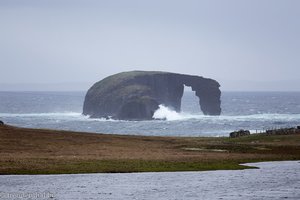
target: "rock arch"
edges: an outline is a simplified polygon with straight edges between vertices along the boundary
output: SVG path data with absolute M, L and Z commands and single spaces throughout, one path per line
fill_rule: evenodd
M 181 111 L 181 100 L 184 90 L 184 85 L 191 87 L 199 99 L 200 108 L 205 115 L 220 115 L 221 111 L 221 102 L 220 100 L 221 92 L 219 88 L 220 86 L 218 82 L 212 79 L 189 75 L 163 72 L 133 71 L 131 72 L 125 72 L 113 75 L 102 80 L 94 84 L 88 91 L 85 98 L 83 110 L 83 115 L 88 115 L 93 118 L 105 117 L 109 116 L 116 119 L 137 120 L 152 119 L 153 114 L 160 104 L 170 107 L 177 111 Z

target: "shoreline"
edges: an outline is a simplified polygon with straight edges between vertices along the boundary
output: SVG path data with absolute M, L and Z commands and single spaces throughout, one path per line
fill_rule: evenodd
M 218 169 L 217 170 L 213 170 L 193 171 L 162 171 L 154 172 L 150 171 L 144 172 L 123 172 L 110 173 L 104 172 L 84 173 L 78 173 L 60 174 L 62 173 L 56 174 L 0 174 L 0 177 L 7 176 L 28 176 L 26 175 L 35 176 L 53 176 L 76 175 L 95 175 L 100 174 L 98 175 L 104 174 L 102 175 L 109 174 L 149 174 L 154 173 L 152 174 L 167 173 L 193 173 L 198 172 L 219 171 L 223 169 Z M 297 164 L 299 164 L 300 163 L 300 159 L 298 160 L 287 160 L 267 161 L 260 161 L 256 162 L 244 163 L 238 164 L 240 165 L 248 168 L 242 169 L 238 169 L 236 170 L 260 169 L 261 167 L 256 165 L 269 164 L 273 164 L 273 163 L 277 164 L 280 163 L 293 162 Z M 231 169 L 226 169 L 222 171 L 226 171 Z M 235 170 L 230 170 L 233 171 L 237 171 Z
M 98 173 L 122 173 L 147 172 L 203 171 L 214 170 L 232 170 L 253 168 L 253 167 L 240 165 L 246 163 L 273 161 L 300 160 L 300 134 L 278 135 L 268 135 L 250 134 L 252 135 L 237 138 L 221 137 L 186 137 L 122 135 L 106 134 L 40 129 L 20 128 L 7 125 L 2 125 L 0 128 L 0 175 L 27 174 L 65 174 Z

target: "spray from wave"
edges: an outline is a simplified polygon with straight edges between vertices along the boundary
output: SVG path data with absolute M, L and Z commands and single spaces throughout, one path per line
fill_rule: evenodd
M 211 122 L 212 121 L 216 122 L 221 121 L 237 121 L 241 122 L 252 121 L 264 121 L 275 122 L 273 121 L 282 122 L 286 122 L 291 121 L 300 120 L 300 114 L 288 114 L 266 113 L 257 114 L 245 115 L 227 115 L 213 116 L 203 115 L 202 113 L 196 114 L 185 113 L 183 112 L 179 113 L 170 108 L 165 106 L 166 105 L 159 105 L 159 109 L 156 110 L 153 116 L 154 119 L 165 120 L 169 121 L 180 120 L 192 120 L 190 119 L 205 121 Z
M 159 105 L 159 109 L 154 112 L 153 118 L 158 120 L 175 121 L 182 121 L 191 120 L 212 123 L 216 123 L 247 122 L 253 122 L 262 121 L 270 123 L 281 124 L 281 123 L 299 121 L 300 119 L 300 114 L 287 114 L 269 113 L 265 113 L 246 115 L 228 115 L 212 116 L 204 115 L 201 113 L 192 113 L 194 114 L 183 112 L 179 113 L 172 109 L 164 105 Z M 113 121 L 120 122 L 123 120 L 118 120 L 103 118 L 91 118 L 82 114 L 78 112 L 57 112 L 52 113 L 0 113 L 0 118 L 13 119 L 48 119 L 70 121 L 74 120 L 77 121 Z
M 165 120 L 171 121 L 178 120 L 184 120 L 193 118 L 193 115 L 183 113 L 179 113 L 170 108 L 163 105 L 159 105 L 159 109 L 157 109 L 154 113 L 153 117 L 154 119 Z

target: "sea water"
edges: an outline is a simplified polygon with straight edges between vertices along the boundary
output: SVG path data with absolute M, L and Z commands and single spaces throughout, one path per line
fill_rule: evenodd
M 177 172 L 143 173 L 103 174 L 105 173 L 91 174 L 57 175 L 4 175 L 0 176 L 0 199 L 6 200 L 15 199 L 31 199 L 74 200 L 93 199 L 117 200 L 121 199 L 128 200 L 138 199 L 151 200 L 155 199 L 170 200 L 215 200 L 219 199 L 234 200 L 270 200 L 289 199 L 296 200 L 300 199 L 300 165 L 299 161 L 285 161 L 283 162 L 268 162 L 247 164 L 245 165 L 259 167 L 259 169 L 234 170 L 225 170 L 201 172 Z M 38 196 L 40 198 L 27 198 Z
M 300 92 L 222 92 L 221 99 L 222 114 L 219 116 L 206 116 L 201 112 L 198 99 L 192 91 L 186 91 L 182 99 L 182 111 L 178 113 L 160 104 L 160 110 L 155 112 L 154 116 L 157 120 L 143 121 L 131 121 L 96 119 L 91 119 L 87 116 L 81 115 L 82 111 L 85 94 L 85 92 L 0 92 L 0 120 L 12 125 L 23 127 L 58 129 L 102 133 L 145 135 L 176 136 L 226 136 L 232 131 L 242 129 L 247 129 L 255 132 L 273 128 L 292 127 L 300 125 Z

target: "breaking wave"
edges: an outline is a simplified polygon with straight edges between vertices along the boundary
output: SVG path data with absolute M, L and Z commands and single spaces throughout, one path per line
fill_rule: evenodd
M 76 117 L 80 117 L 84 116 L 80 113 L 74 112 L 61 112 L 57 113 L 56 112 L 52 113 L 0 113 L 0 117 L 48 117 L 53 118 L 68 117 L 72 118 Z
M 14 118 L 33 119 L 37 119 L 35 118 L 42 119 L 60 120 L 69 121 L 119 121 L 121 120 L 116 120 L 109 118 L 110 119 L 104 118 L 90 118 L 90 116 L 86 115 L 81 114 L 83 113 L 75 112 L 54 112 L 50 113 L 0 113 L 0 118 Z
M 179 113 L 170 108 L 163 105 L 159 105 L 159 109 L 158 109 L 154 112 L 153 117 L 154 119 L 167 120 L 171 121 L 176 120 L 184 120 L 193 118 L 193 115 L 183 113 Z
M 279 124 L 282 122 L 300 121 L 300 114 L 285 114 L 267 113 L 244 115 L 227 115 L 213 116 L 203 115 L 202 113 L 198 113 L 194 114 L 185 112 L 178 112 L 168 107 L 163 105 L 159 105 L 159 109 L 154 112 L 153 118 L 158 120 L 175 121 L 181 121 L 192 120 L 204 122 L 206 121 L 209 122 L 243 122 L 260 121 L 271 122 L 275 122 Z M 89 116 L 83 115 L 79 112 L 55 112 L 51 113 L 0 113 L 0 118 L 22 118 L 27 119 L 25 118 L 31 119 L 35 118 L 42 119 L 57 119 L 64 120 L 87 121 L 124 121 L 122 120 L 118 120 L 102 118 L 89 118 Z
M 165 120 L 169 121 L 180 120 L 190 120 L 192 119 L 206 121 L 204 120 L 211 121 L 219 121 L 217 120 L 224 121 L 260 121 L 258 120 L 267 121 L 291 121 L 300 120 L 300 114 L 288 114 L 266 113 L 259 114 L 243 115 L 230 115 L 210 116 L 204 115 L 201 113 L 197 114 L 193 114 L 182 112 L 179 113 L 170 108 L 163 105 L 159 105 L 159 109 L 156 110 L 153 116 L 154 119 Z

